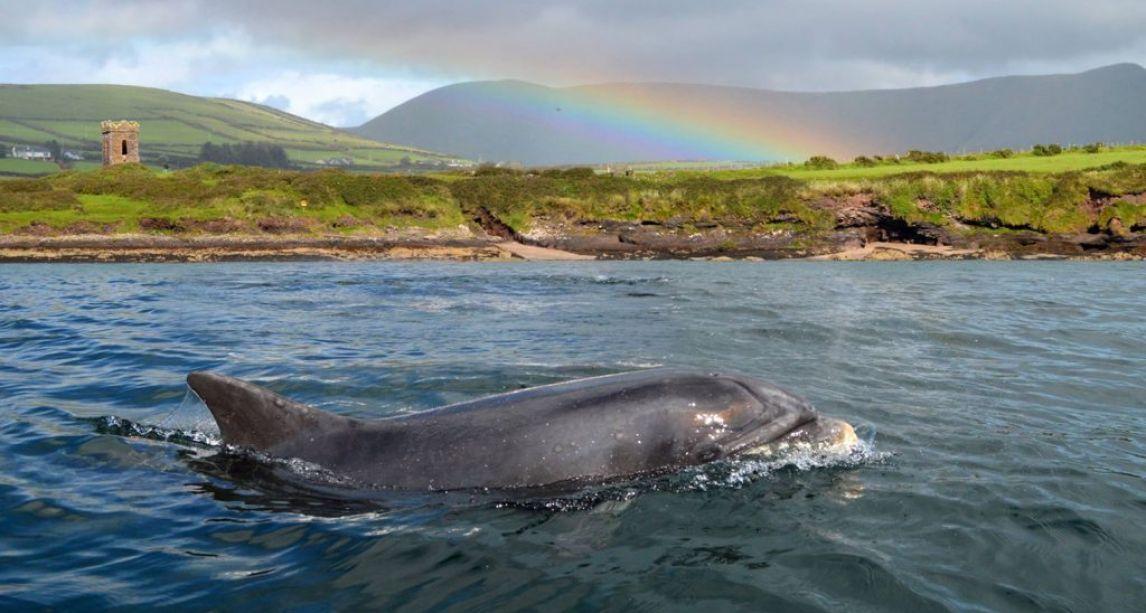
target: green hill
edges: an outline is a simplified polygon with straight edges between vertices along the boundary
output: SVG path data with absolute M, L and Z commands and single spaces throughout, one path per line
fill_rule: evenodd
M 270 143 L 284 147 L 292 161 L 301 167 L 319 167 L 322 160 L 344 158 L 352 160 L 355 167 L 365 169 L 394 169 L 407 157 L 409 162 L 446 161 L 444 157 L 420 149 L 384 144 L 265 106 L 228 99 L 195 97 L 159 89 L 113 85 L 0 85 L 0 146 L 23 145 L 41 145 L 55 139 L 65 148 L 83 153 L 86 160 L 79 167 L 100 162 L 100 121 L 110 119 L 129 119 L 141 122 L 141 150 L 144 163 L 156 164 L 168 161 L 178 165 L 194 161 L 203 142 L 238 143 L 248 141 Z M 52 171 L 54 164 L 0 160 L 0 174 L 32 174 Z

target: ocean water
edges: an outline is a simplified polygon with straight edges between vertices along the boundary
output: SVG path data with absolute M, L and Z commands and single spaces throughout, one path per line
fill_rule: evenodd
M 633 262 L 629 263 L 248 263 L 180 265 L 3 265 L 0 276 L 0 608 L 50 607 L 73 610 L 157 606 L 200 609 L 577 610 L 1141 610 L 1146 597 L 1146 270 L 1138 263 L 1029 262 L 767 263 Z M 515 500 L 424 492 L 385 496 L 328 496 L 297 484 L 314 468 L 227 453 L 217 445 L 209 415 L 183 385 L 187 371 L 209 369 L 243 377 L 327 410 L 363 417 L 393 416 L 515 388 L 657 365 L 734 369 L 778 383 L 807 397 L 822 411 L 856 423 L 869 448 L 860 455 L 771 463 L 735 461 L 552 499 Z

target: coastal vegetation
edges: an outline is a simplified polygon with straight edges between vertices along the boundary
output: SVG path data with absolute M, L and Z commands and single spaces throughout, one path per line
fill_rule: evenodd
M 352 232 L 356 230 L 412 226 L 431 228 L 457 226 L 465 221 L 445 182 L 430 179 L 392 175 L 359 175 L 336 171 L 303 172 L 205 164 L 181 171 L 162 173 L 137 165 L 124 165 L 92 171 L 63 173 L 43 178 L 0 181 L 0 233 L 118 233 L 207 234 Z
M 0 181 L 0 233 L 43 235 L 88 233 L 223 234 L 370 234 L 403 227 L 455 228 L 486 215 L 522 234 L 541 223 L 576 226 L 588 223 L 621 222 L 689 228 L 724 226 L 816 236 L 839 227 L 845 210 L 858 209 L 904 226 L 929 228 L 957 234 L 989 230 L 1022 230 L 1048 234 L 1072 234 L 1110 230 L 1138 231 L 1146 224 L 1146 165 L 1118 163 L 1099 168 L 1059 173 L 1008 172 L 912 172 L 886 176 L 833 179 L 802 179 L 781 174 L 666 172 L 624 176 L 598 173 L 586 168 L 522 171 L 488 167 L 473 172 L 418 176 L 350 173 L 336 170 L 305 172 L 207 164 L 175 172 L 157 172 L 136 164 L 46 177 Z

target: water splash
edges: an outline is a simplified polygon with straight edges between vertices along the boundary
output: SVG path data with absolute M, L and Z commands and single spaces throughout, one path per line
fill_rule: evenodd
M 694 475 L 690 483 L 693 489 L 704 491 L 713 487 L 741 488 L 773 475 L 782 470 L 789 469 L 808 471 L 820 469 L 848 469 L 886 461 L 891 457 L 891 453 L 877 451 L 872 443 L 863 439 L 845 450 L 828 450 L 812 448 L 797 449 L 776 458 L 763 458 L 743 457 L 720 463 L 700 467 Z
M 143 424 L 115 416 L 105 416 L 93 419 L 98 433 L 173 443 L 188 446 L 207 448 L 216 448 L 223 445 L 222 441 L 215 435 L 196 430 L 169 428 L 163 426 Z

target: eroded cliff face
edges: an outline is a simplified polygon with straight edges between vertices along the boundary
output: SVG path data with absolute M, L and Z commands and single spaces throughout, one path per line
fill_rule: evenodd
M 906 249 L 914 257 L 1030 257 L 1041 255 L 1080 257 L 1099 255 L 1146 257 L 1146 225 L 1140 221 L 1128 223 L 1116 215 L 1103 214 L 1118 202 L 1146 203 L 1146 195 L 1115 198 L 1099 196 L 1085 203 L 1103 223 L 1092 225 L 1086 232 L 1050 233 L 1027 226 L 955 217 L 941 224 L 923 220 L 908 221 L 871 193 L 836 197 L 821 197 L 807 204 L 814 209 L 830 213 L 835 222 L 828 228 L 810 229 L 785 215 L 753 220 L 695 220 L 686 218 L 628 221 L 537 218 L 527 232 L 508 231 L 504 223 L 497 226 L 497 235 L 510 237 L 523 243 L 616 259 L 645 258 L 663 259 L 701 257 L 754 257 L 774 259 L 816 256 L 867 249 L 874 245 L 903 245 L 941 247 L 946 249 Z M 932 204 L 922 200 L 916 204 L 922 211 L 931 208 Z

